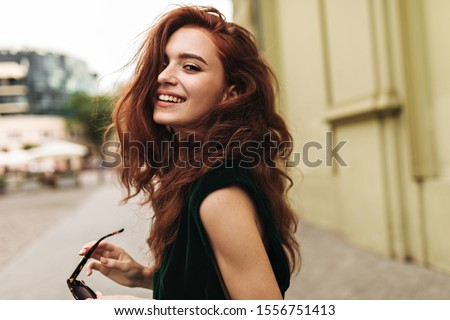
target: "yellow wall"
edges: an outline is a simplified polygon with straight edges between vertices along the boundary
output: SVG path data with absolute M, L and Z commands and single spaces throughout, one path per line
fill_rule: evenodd
M 351 242 L 390 257 L 407 258 L 450 272 L 450 255 L 447 250 L 450 239 L 450 202 L 450 79 L 450 42 L 447 37 L 450 21 L 450 0 L 282 0 L 234 0 L 235 22 L 251 26 L 278 76 L 282 90 L 282 109 L 295 137 L 295 149 L 300 153 L 305 142 L 316 141 L 325 146 L 326 131 L 332 131 L 334 142 L 347 141 L 339 153 L 348 165 L 309 167 L 303 164 L 294 169 L 296 186 L 292 195 L 296 207 L 302 218 L 341 233 Z M 309 154 L 310 159 L 325 159 L 324 149 Z
M 427 236 L 427 254 L 429 262 L 434 265 L 450 270 L 450 138 L 450 44 L 448 31 L 450 24 L 450 1 L 444 0 L 421 1 L 423 7 L 424 33 L 426 56 L 426 64 L 429 77 L 429 88 L 431 121 L 434 133 L 434 144 L 436 148 L 436 157 L 437 175 L 432 179 L 428 179 L 424 185 L 424 203 L 426 219 L 425 232 Z

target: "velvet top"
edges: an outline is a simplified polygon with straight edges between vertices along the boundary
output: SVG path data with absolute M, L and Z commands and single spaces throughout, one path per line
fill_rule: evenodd
M 288 261 L 282 246 L 280 238 L 272 219 L 268 201 L 255 184 L 248 169 L 236 165 L 229 167 L 222 165 L 207 172 L 193 183 L 190 194 L 181 212 L 180 223 L 175 241 L 166 247 L 163 254 L 163 260 L 160 268 L 154 274 L 153 299 L 179 299 L 183 300 L 194 299 L 203 300 L 208 299 L 219 300 L 225 298 L 214 264 L 214 255 L 205 230 L 200 218 L 199 210 L 202 202 L 209 194 L 219 189 L 234 185 L 238 185 L 246 191 L 253 201 L 256 208 L 267 237 L 266 250 L 283 297 L 290 284 L 290 273 Z

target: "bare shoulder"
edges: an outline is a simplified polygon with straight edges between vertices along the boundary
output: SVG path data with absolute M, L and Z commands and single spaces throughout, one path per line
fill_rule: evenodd
M 250 196 L 242 187 L 234 185 L 214 191 L 205 198 L 200 207 L 200 215 L 201 219 L 204 224 L 210 224 L 223 223 L 224 221 L 236 219 L 245 221 L 247 219 L 253 220 L 256 218 L 257 214 L 255 206 Z

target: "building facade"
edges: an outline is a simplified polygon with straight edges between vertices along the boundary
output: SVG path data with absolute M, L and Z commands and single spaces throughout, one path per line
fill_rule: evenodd
M 65 104 L 69 96 L 76 92 L 94 93 L 97 79 L 96 75 L 88 70 L 86 63 L 70 56 L 47 51 L 31 50 L 5 50 L 0 50 L 0 150 L 7 150 L 20 149 L 26 146 L 36 146 L 53 139 L 63 139 L 76 140 L 80 138 L 81 132 L 68 131 L 63 115 Z
M 412 260 L 418 263 L 450 273 L 450 210 L 450 85 L 450 42 L 447 35 L 450 22 L 450 1 L 439 0 L 234 0 L 235 21 L 246 26 L 254 32 L 263 51 L 279 78 L 281 89 L 281 106 L 294 136 L 295 151 L 305 156 L 302 147 L 309 142 L 317 142 L 316 148 L 307 154 L 309 162 L 303 161 L 292 170 L 296 184 L 290 195 L 302 219 L 337 232 L 353 243 L 391 258 Z M 307 165 L 328 156 L 326 146 L 335 146 L 344 141 L 338 154 L 346 164 L 337 161 L 331 166 L 324 161 L 318 166 Z
M 46 51 L 30 50 L 0 50 L 0 114 L 20 113 L 37 114 L 62 114 L 65 102 L 70 94 L 78 91 L 94 93 L 97 76 L 89 71 L 85 62 L 66 55 Z
M 13 115 L 0 117 L 0 150 L 8 150 L 21 149 L 25 146 L 33 147 L 55 139 L 60 140 L 77 138 L 71 136 L 67 131 L 65 121 L 63 117 L 52 115 L 36 115 L 24 114 L 22 115 Z

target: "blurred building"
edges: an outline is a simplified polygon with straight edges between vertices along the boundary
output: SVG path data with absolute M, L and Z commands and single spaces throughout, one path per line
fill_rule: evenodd
M 295 186 L 291 194 L 301 218 L 338 232 L 350 241 L 386 256 L 399 259 L 409 259 L 450 273 L 450 210 L 450 77 L 450 42 L 448 36 L 450 24 L 450 0 L 397 0 L 381 1 L 359 0 L 234 0 L 235 21 L 246 26 L 254 32 L 261 47 L 279 78 L 281 89 L 281 105 L 295 138 L 295 151 L 301 154 L 303 161 L 294 168 Z M 348 141 L 337 152 L 345 164 L 335 158 L 333 166 L 327 165 L 327 152 L 341 141 Z M 314 148 L 303 148 L 309 142 L 317 142 Z
M 20 149 L 26 146 L 31 147 L 41 145 L 42 143 L 56 139 L 72 139 L 77 137 L 71 136 L 71 133 L 67 131 L 65 121 L 63 117 L 51 115 L 33 115 L 26 114 L 22 115 L 17 115 L 0 117 L 0 150 L 7 150 Z
M 78 91 L 90 93 L 94 92 L 97 76 L 89 71 L 85 62 L 66 55 L 50 52 L 25 50 L 21 51 L 5 50 L 0 50 L 0 114 L 18 113 L 41 114 L 61 114 L 65 102 L 70 94 Z
M 27 93 L 28 95 L 28 88 L 26 85 L 26 79 L 28 72 L 28 66 L 11 61 L 4 62 L 0 61 L 0 113 L 12 113 L 27 112 L 29 108 Z
M 38 145 L 48 140 L 57 138 L 62 139 L 73 138 L 71 133 L 66 132 L 65 122 L 62 116 L 67 99 L 72 93 L 83 92 L 91 94 L 95 92 L 97 76 L 88 70 L 86 63 L 78 59 L 69 56 L 48 51 L 36 50 L 0 50 L 0 149 L 20 148 L 24 145 Z

